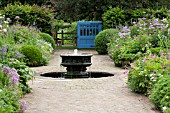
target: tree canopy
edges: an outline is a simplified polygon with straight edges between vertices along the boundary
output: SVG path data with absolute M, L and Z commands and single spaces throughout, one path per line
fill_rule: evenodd
M 54 8 L 56 11 L 56 18 L 70 21 L 74 21 L 86 19 L 84 20 L 101 20 L 102 14 L 111 7 L 120 7 L 124 9 L 132 9 L 145 8 L 158 9 L 163 7 L 170 8 L 169 1 L 170 0 L 51 0 L 51 3 L 54 4 Z

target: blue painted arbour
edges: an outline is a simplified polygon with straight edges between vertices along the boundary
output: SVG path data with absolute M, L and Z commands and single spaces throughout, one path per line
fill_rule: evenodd
M 77 43 L 77 47 L 80 48 L 93 48 L 95 47 L 94 42 L 95 37 L 102 29 L 102 22 L 100 21 L 79 21 L 77 27 L 77 36 L 78 34 Z

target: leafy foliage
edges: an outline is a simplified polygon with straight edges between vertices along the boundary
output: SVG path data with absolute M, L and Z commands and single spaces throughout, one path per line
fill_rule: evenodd
M 119 28 L 119 33 L 116 34 L 116 41 L 114 37 L 110 39 L 108 46 L 108 50 L 109 56 L 113 59 L 116 66 L 122 67 L 130 65 L 130 63 L 139 58 L 140 57 L 144 56 L 146 52 L 150 51 L 150 47 L 151 49 L 152 47 L 151 52 L 155 52 L 157 51 L 153 51 L 157 48 L 161 48 L 163 51 L 170 47 L 169 42 L 170 44 L 170 39 L 168 33 L 169 26 L 168 21 L 167 19 L 162 19 L 162 20 L 154 18 L 152 20 L 148 20 L 145 18 L 141 18 L 143 19 L 139 19 L 139 22 L 134 24 L 133 26 L 129 28 L 130 27 L 124 26 Z
M 52 46 L 54 50 L 55 48 L 55 42 L 53 37 L 46 33 L 40 33 L 40 35 L 43 39 L 44 40 L 47 42 L 49 42 Z
M 42 54 L 38 47 L 31 45 L 25 45 L 21 47 L 21 52 L 24 56 L 25 54 L 25 59 L 24 60 L 28 66 L 38 66 L 43 65 L 43 59 Z
M 36 5 L 30 6 L 31 5 L 27 5 L 17 4 L 17 3 L 13 5 L 9 4 L 0 12 L 4 15 L 6 16 L 4 17 L 10 18 L 12 20 L 11 23 L 12 24 L 20 23 L 22 25 L 26 25 L 35 26 L 42 31 L 48 33 L 50 33 L 51 27 L 51 23 L 49 22 L 51 22 L 53 18 L 53 14 L 51 10 L 46 8 L 42 6 L 42 7 Z
M 120 24 L 123 25 L 125 24 L 125 11 L 120 8 L 116 7 L 114 8 L 113 8 L 109 10 L 108 10 L 102 15 L 103 23 L 104 28 L 111 28 L 115 27 L 115 26 Z
M 169 70 L 169 66 L 170 60 L 162 57 L 164 56 L 159 57 L 152 54 L 152 55 L 145 57 L 142 61 L 141 59 L 136 61 L 132 64 L 131 65 L 132 69 L 129 70 L 131 70 L 128 75 L 128 85 L 132 91 L 139 93 L 150 94 L 150 93 L 153 88 L 155 83 L 168 72 L 166 71 Z
M 139 9 L 127 9 L 125 10 L 118 7 L 114 7 L 116 8 L 112 8 L 106 11 L 102 16 L 103 24 L 105 29 L 109 28 L 113 28 L 114 26 L 114 28 L 120 25 L 134 25 L 132 24 L 138 22 L 138 18 L 152 19 L 153 17 L 161 19 L 169 17 L 168 16 L 168 10 L 164 8 L 158 9 L 160 10 L 146 9 L 143 8 Z
M 95 38 L 95 47 L 96 51 L 100 54 L 106 54 L 107 52 L 107 44 L 109 40 L 109 36 L 110 37 L 114 35 L 114 30 L 112 29 L 108 29 L 104 30 L 98 33 Z
M 156 10 L 163 8 L 161 7 L 170 8 L 168 4 L 169 4 L 169 1 L 167 0 L 158 1 L 148 0 L 108 0 L 94 0 L 96 1 L 88 0 L 71 0 L 73 1 L 67 0 L 54 0 L 50 2 L 53 4 L 53 5 L 56 12 L 56 18 L 58 19 L 62 19 L 70 22 L 80 20 L 102 20 L 102 14 L 108 10 L 109 10 L 109 7 L 119 7 L 123 9 L 126 13 L 124 14 L 128 17 L 128 21 L 127 21 L 127 18 L 126 21 L 127 22 L 129 22 L 131 18 L 131 13 L 135 13 L 137 18 L 140 13 L 144 16 L 145 14 L 142 12 L 147 12 L 143 10 L 143 8 L 148 9 L 155 9 L 151 11 L 155 11 L 158 13 L 155 15 L 160 15 L 161 17 L 163 13 L 159 11 Z M 131 9 L 140 9 L 136 11 L 138 12 L 137 13 L 133 12 L 129 11 Z M 118 22 L 117 24 L 119 24 Z M 148 11 L 149 13 L 149 10 Z
M 20 111 L 20 107 L 19 100 L 21 96 L 20 92 L 19 91 L 18 87 L 16 87 L 16 84 L 12 84 L 10 81 L 10 77 L 14 76 L 13 75 L 12 72 L 10 76 L 7 73 L 8 70 L 4 71 L 6 70 L 2 71 L 2 66 L 0 69 L 0 107 L 1 105 L 0 110 L 0 112 L 4 113 L 9 112 L 9 113 L 12 112 L 18 112 Z M 10 67 L 9 70 L 11 70 Z
M 24 62 L 20 62 L 19 60 L 12 58 L 14 59 L 3 60 L 2 62 L 3 66 L 8 66 L 17 70 L 17 72 L 19 75 L 19 87 L 21 90 L 23 94 L 29 93 L 31 90 L 31 89 L 28 83 L 30 80 L 33 80 L 33 75 L 32 77 L 33 72 Z
M 168 112 L 169 110 L 167 109 L 170 109 L 170 76 L 168 75 L 166 75 L 162 78 L 156 83 L 154 88 L 150 96 L 151 101 L 155 104 L 156 107 L 161 109 L 163 112 L 168 113 L 170 112 Z

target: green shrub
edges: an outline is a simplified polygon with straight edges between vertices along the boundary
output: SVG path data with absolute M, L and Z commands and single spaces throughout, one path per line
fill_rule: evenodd
M 128 76 L 128 85 L 131 90 L 138 93 L 142 93 L 147 95 L 151 93 L 151 91 L 153 88 L 155 83 L 166 74 L 168 73 L 170 60 L 167 60 L 169 59 L 162 57 L 164 56 L 159 57 L 153 54 L 149 56 L 146 56 L 144 59 L 140 58 L 142 59 L 135 61 L 132 65 L 131 63 L 131 68 L 129 73 Z
M 124 25 L 125 25 L 125 11 L 123 9 L 116 7 L 114 8 L 112 8 L 108 10 L 102 15 L 103 25 L 104 29 L 112 28 L 119 25 L 119 24 Z
M 114 8 L 112 8 L 106 11 L 102 16 L 104 29 L 109 28 L 115 27 L 121 25 L 128 25 L 130 26 L 134 23 L 132 22 L 136 22 L 140 21 L 138 20 L 139 18 L 148 19 L 152 19 L 153 17 L 161 19 L 169 17 L 168 16 L 168 9 L 164 8 L 158 9 L 156 10 L 143 8 L 137 9 L 128 9 L 124 10 L 120 8 L 116 7 Z
M 11 24 L 20 23 L 22 25 L 26 25 L 35 26 L 44 32 L 49 33 L 50 33 L 51 27 L 50 21 L 51 22 L 53 18 L 53 15 L 52 10 L 48 9 L 43 6 L 42 7 L 35 5 L 32 6 L 28 5 L 24 4 L 26 5 L 24 5 L 17 3 L 13 5 L 9 4 L 1 11 L 2 15 L 5 15 L 6 18 L 10 18 L 12 20 L 11 23 Z
M 10 89 L 5 87 L 5 88 L 0 89 L 1 90 L 2 90 L 0 93 L 0 107 L 1 105 L 0 110 L 0 112 L 3 113 L 15 113 L 13 112 L 18 113 L 20 110 L 20 106 L 19 101 L 20 97 L 16 91 L 14 90 L 10 90 Z
M 47 42 L 49 42 L 52 46 L 54 50 L 55 48 L 55 42 L 53 37 L 46 33 L 42 33 L 41 31 L 40 35 L 43 39 L 44 40 Z
M 150 96 L 151 101 L 155 104 L 155 106 L 163 111 L 165 111 L 165 113 L 170 113 L 167 111 L 170 111 L 165 109 L 170 109 L 170 75 L 167 75 L 163 77 L 155 84 L 155 87 L 154 87 Z
M 21 47 L 21 52 L 24 56 L 25 54 L 25 61 L 28 66 L 39 66 L 43 65 L 43 61 L 42 54 L 38 47 L 31 45 L 25 45 Z
M 100 32 L 98 32 L 100 33 L 96 35 L 95 40 L 95 47 L 96 51 L 100 54 L 106 54 L 107 52 L 107 43 L 109 42 L 109 38 L 113 36 L 114 34 L 114 30 L 112 29 L 107 29 L 105 30 L 104 30 Z

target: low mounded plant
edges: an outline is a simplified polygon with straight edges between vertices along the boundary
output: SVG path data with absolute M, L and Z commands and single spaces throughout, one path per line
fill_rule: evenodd
M 109 37 L 110 39 L 114 34 L 114 29 L 108 29 L 104 30 L 98 33 L 95 38 L 95 47 L 96 51 L 100 54 L 107 54 L 107 45 L 109 41 Z
M 43 59 L 42 54 L 38 47 L 31 45 L 25 45 L 21 47 L 21 52 L 25 57 L 25 61 L 28 66 L 39 66 L 43 65 Z
M 55 48 L 55 42 L 53 37 L 46 33 L 42 33 L 41 31 L 40 35 L 43 39 L 44 40 L 47 42 L 49 42 L 53 48 L 54 50 Z

